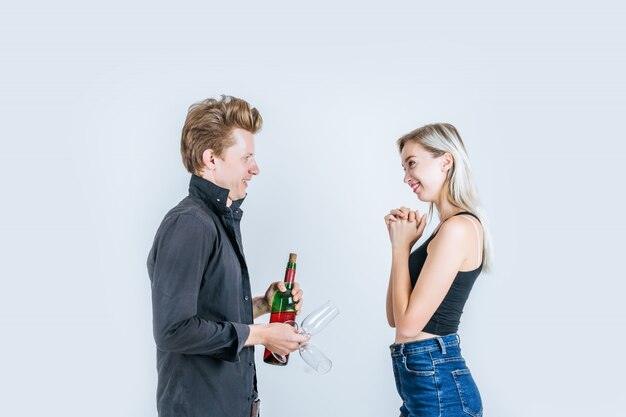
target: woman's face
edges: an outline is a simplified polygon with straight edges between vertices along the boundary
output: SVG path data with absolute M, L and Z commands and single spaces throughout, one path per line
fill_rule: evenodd
M 409 185 L 420 201 L 427 202 L 438 202 L 448 171 L 452 165 L 452 158 L 450 154 L 446 153 L 440 156 L 436 157 L 417 142 L 407 142 L 404 147 L 401 153 L 401 161 L 405 172 L 404 181 Z

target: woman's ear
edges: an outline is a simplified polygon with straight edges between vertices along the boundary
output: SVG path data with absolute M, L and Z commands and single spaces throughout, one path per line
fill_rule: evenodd
M 442 172 L 446 172 L 450 170 L 453 166 L 454 162 L 454 158 L 453 157 L 450 153 L 447 152 L 442 155 L 441 162 L 442 163 L 441 168 Z

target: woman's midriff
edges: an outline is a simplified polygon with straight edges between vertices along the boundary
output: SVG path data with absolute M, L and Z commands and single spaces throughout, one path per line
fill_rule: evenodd
M 420 332 L 417 337 L 413 338 L 404 338 L 396 339 L 395 342 L 397 344 L 401 344 L 408 343 L 416 341 L 431 339 L 439 337 L 439 335 L 436 335 L 424 332 Z

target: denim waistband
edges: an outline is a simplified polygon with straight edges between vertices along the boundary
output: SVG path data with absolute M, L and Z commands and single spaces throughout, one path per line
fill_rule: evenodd
M 437 350 L 441 350 L 445 354 L 446 348 L 458 346 L 460 345 L 460 339 L 459 334 L 455 333 L 449 335 L 428 339 L 405 343 L 393 344 L 390 347 L 392 357 L 401 356 L 404 354 L 426 352 Z

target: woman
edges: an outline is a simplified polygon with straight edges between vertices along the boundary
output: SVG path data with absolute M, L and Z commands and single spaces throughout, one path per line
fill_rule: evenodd
M 424 243 L 411 253 L 411 248 L 422 235 L 427 221 L 426 216 L 403 207 L 392 210 L 385 218 L 392 246 L 392 265 L 387 296 L 387 318 L 390 325 L 396 329 L 395 343 L 390 347 L 397 388 L 403 402 L 400 410 L 403 417 L 426 416 L 448 417 L 453 416 L 482 416 L 482 401 L 477 387 L 461 353 L 457 331 L 463 308 L 473 285 L 482 270 L 488 270 L 491 259 L 488 236 L 478 209 L 479 202 L 473 183 L 468 157 L 462 141 L 454 126 L 447 124 L 431 124 L 415 130 L 397 141 L 405 174 L 404 182 L 409 185 L 420 201 L 430 203 L 430 218 L 435 207 L 441 221 L 435 231 Z

